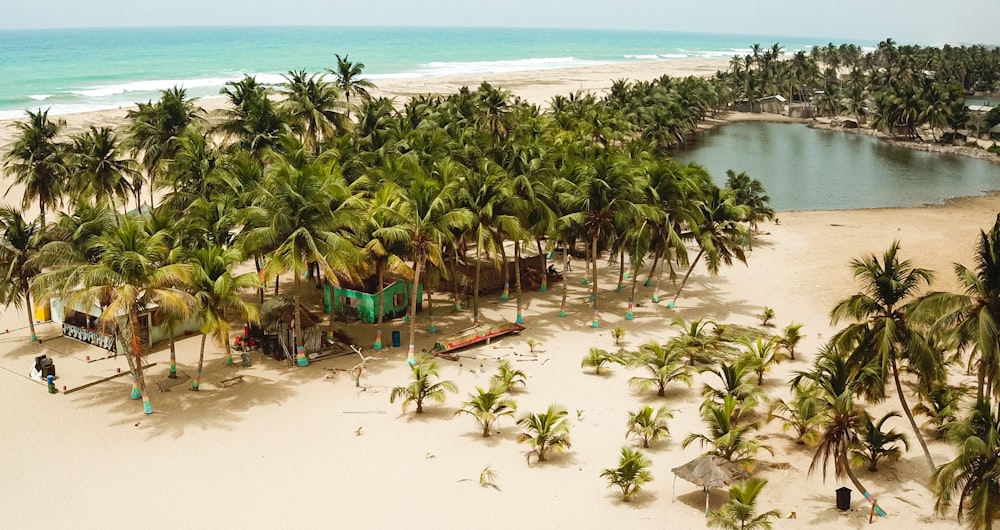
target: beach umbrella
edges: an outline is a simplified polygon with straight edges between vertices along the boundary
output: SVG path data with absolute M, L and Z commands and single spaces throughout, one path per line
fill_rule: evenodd
M 706 516 L 709 511 L 709 492 L 711 488 L 719 488 L 728 487 L 733 481 L 747 477 L 747 473 L 735 464 L 717 455 L 702 455 L 681 466 L 676 467 L 671 470 L 675 475 L 675 481 L 679 477 L 703 488 L 706 495 Z

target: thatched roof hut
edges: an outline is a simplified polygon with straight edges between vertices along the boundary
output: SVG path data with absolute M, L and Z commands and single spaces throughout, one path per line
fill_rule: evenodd
M 294 301 L 288 297 L 277 295 L 265 301 L 260 307 L 260 317 L 261 325 L 265 331 L 272 333 L 279 329 L 288 329 L 295 316 Z M 301 326 L 304 329 L 315 326 L 320 323 L 320 318 L 299 303 L 299 311 L 302 319 Z

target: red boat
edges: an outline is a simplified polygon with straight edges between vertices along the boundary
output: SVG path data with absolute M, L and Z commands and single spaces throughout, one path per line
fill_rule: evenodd
M 518 324 L 508 322 L 500 325 L 486 328 L 481 326 L 451 337 L 441 342 L 436 343 L 430 352 L 436 356 L 442 356 L 456 361 L 457 356 L 448 354 L 454 351 L 483 342 L 488 342 L 493 339 L 511 334 L 518 334 L 526 328 Z

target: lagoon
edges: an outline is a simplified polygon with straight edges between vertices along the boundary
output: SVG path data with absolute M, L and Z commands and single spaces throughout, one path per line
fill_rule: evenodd
M 812 129 L 803 124 L 751 122 L 735 122 L 706 132 L 684 149 L 672 155 L 681 163 L 695 162 L 705 167 L 720 186 L 725 184 L 727 169 L 745 172 L 762 183 L 771 200 L 770 204 L 776 211 L 823 210 L 916 206 L 941 203 L 950 198 L 982 195 L 1000 188 L 1000 166 L 987 161 L 957 155 L 919 151 L 890 145 L 871 136 L 838 131 Z

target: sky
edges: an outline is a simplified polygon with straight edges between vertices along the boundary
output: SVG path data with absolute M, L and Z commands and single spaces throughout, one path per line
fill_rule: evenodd
M 0 29 L 58 28 L 75 27 L 265 25 L 530 27 L 624 29 L 809 37 L 845 41 L 852 39 L 878 41 L 891 37 L 899 44 L 913 43 L 926 45 L 984 43 L 1000 44 L 1000 0 L 963 0 L 955 3 L 939 0 L 682 0 L 437 0 L 283 0 L 267 3 L 251 0 L 173 0 L 164 3 L 139 0 L 34 0 L 13 2 L 0 14 Z M 955 6 L 955 13 L 945 8 Z

